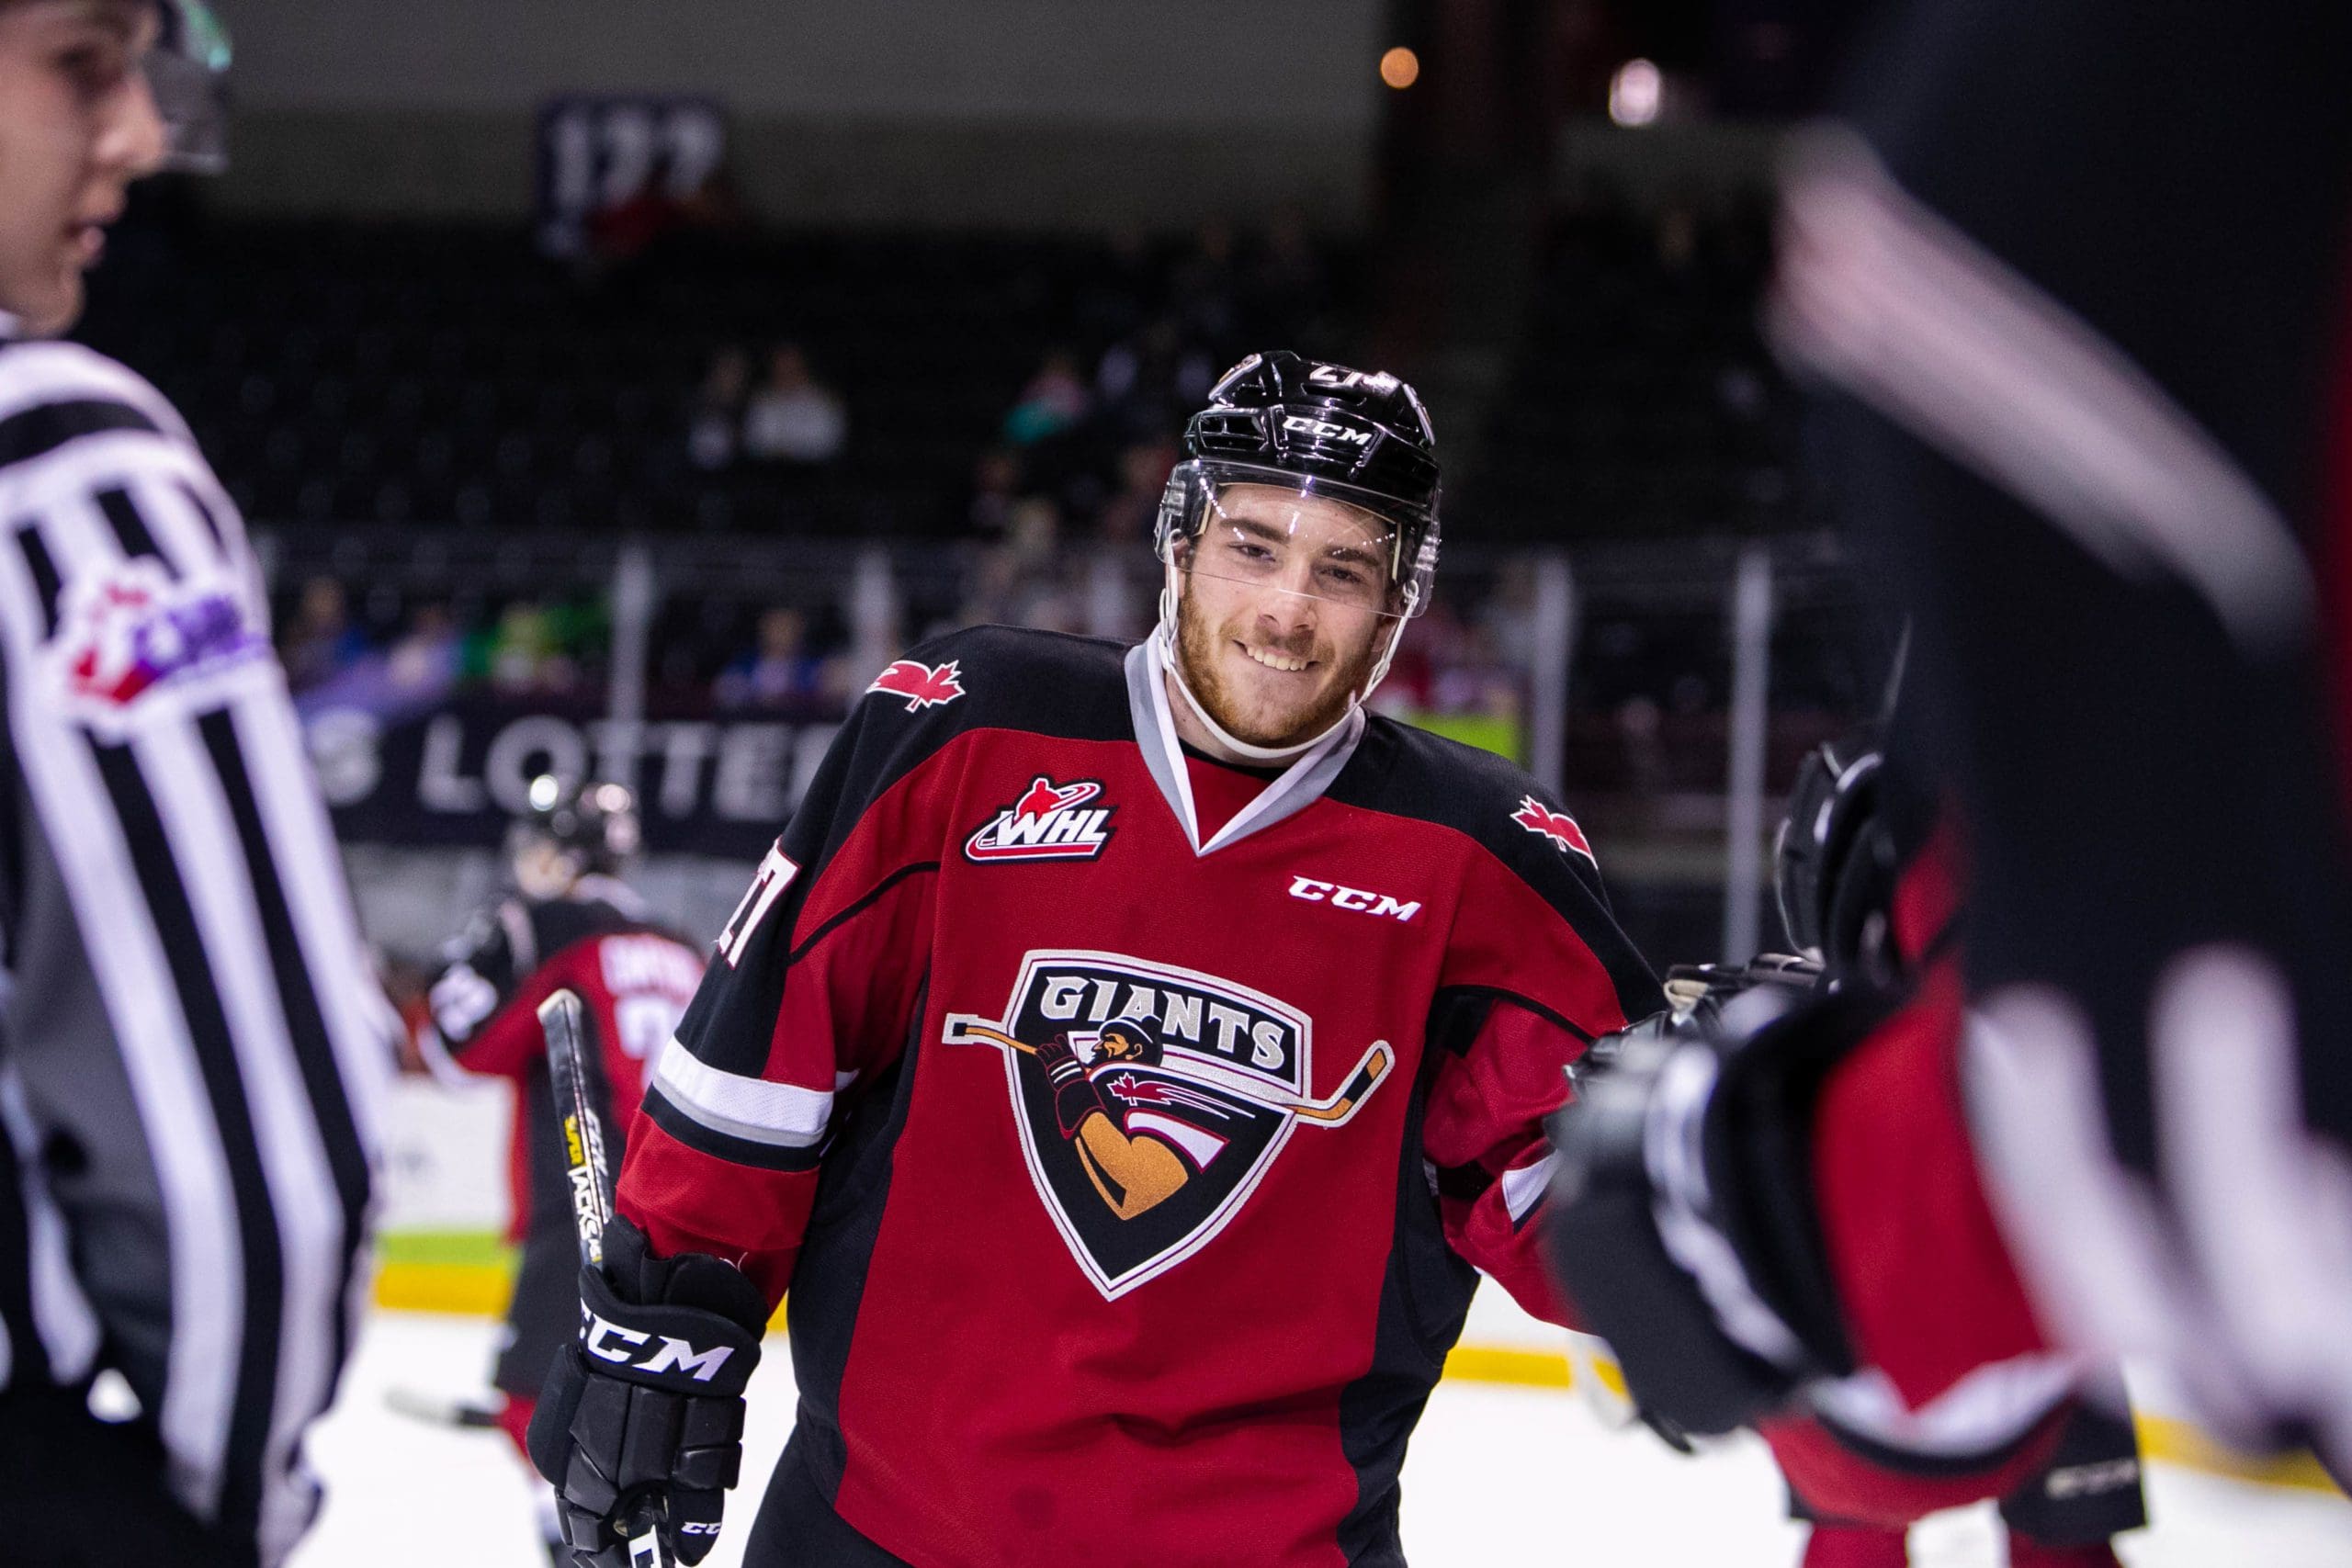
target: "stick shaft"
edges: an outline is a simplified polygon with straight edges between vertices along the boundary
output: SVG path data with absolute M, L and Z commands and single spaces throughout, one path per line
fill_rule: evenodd
M 580 998 L 569 988 L 557 988 L 537 1010 L 545 1037 L 552 1090 L 562 1132 L 580 1255 L 584 1267 L 602 1269 L 604 1233 L 615 1213 L 615 1182 L 605 1144 L 601 1120 L 592 1100 L 584 1042 L 583 1011 Z M 661 1568 L 669 1561 L 655 1528 L 660 1506 L 644 1498 L 614 1523 L 631 1568 Z
M 602 1268 L 603 1235 L 614 1213 L 614 1181 L 605 1147 L 601 1122 L 591 1100 L 583 1039 L 582 1006 L 576 993 L 560 987 L 540 1005 L 537 1014 L 544 1032 L 556 1111 L 560 1122 L 580 1254 L 583 1266 Z

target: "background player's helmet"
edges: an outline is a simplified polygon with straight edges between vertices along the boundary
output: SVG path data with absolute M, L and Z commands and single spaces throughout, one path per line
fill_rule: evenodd
M 1418 615 L 1428 604 L 1439 546 L 1440 473 L 1433 427 L 1416 391 L 1395 376 L 1306 359 L 1291 351 L 1254 354 L 1228 371 L 1211 389 L 1209 406 L 1191 417 L 1183 434 L 1183 457 L 1170 478 L 1158 517 L 1157 551 L 1167 561 L 1180 543 L 1199 536 L 1218 486 L 1234 483 L 1271 484 L 1337 499 L 1382 517 L 1394 525 L 1390 577 L 1398 615 Z
M 551 775 L 541 775 L 529 785 L 530 811 L 514 822 L 507 840 L 510 858 L 517 859 L 533 851 L 554 851 L 566 863 L 571 877 L 619 874 L 640 849 L 641 830 L 635 795 L 627 786 L 608 782 L 590 782 L 569 787 Z
M 1148 1021 L 1131 1018 L 1120 1018 L 1104 1024 L 1099 1032 L 1093 1065 L 1115 1063 L 1147 1066 L 1158 1066 L 1162 1058 L 1162 1050 L 1155 1032 Z
M 156 46 L 146 62 L 149 85 L 166 132 L 165 170 L 217 175 L 227 167 L 227 75 L 232 56 L 228 34 L 204 0 L 158 0 L 162 24 Z

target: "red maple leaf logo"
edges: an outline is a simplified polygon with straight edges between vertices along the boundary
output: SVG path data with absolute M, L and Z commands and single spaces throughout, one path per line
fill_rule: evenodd
M 1529 831 L 1550 839 L 1563 849 L 1579 853 L 1597 866 L 1597 860 L 1582 829 L 1568 815 L 1547 808 L 1532 795 L 1523 796 L 1520 809 L 1512 815 L 1511 820 Z
M 934 668 L 911 660 L 894 660 L 869 686 L 868 691 L 897 694 L 908 698 L 906 711 L 911 713 L 926 706 L 944 705 L 965 694 L 957 675 L 957 661 L 951 660 Z

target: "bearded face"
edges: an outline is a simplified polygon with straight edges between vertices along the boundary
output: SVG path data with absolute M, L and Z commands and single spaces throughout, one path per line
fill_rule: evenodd
M 1198 538 L 1182 547 L 1176 647 L 1180 671 L 1195 698 L 1228 734 L 1253 746 L 1278 748 L 1298 744 L 1331 728 L 1364 689 L 1398 622 L 1389 611 L 1390 529 L 1385 522 L 1344 502 L 1271 486 L 1227 486 Z

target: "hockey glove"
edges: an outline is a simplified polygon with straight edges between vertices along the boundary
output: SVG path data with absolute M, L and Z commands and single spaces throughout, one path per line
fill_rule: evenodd
M 1100 1089 L 1091 1082 L 1065 1034 L 1057 1034 L 1035 1052 L 1053 1092 L 1057 1126 L 1065 1139 L 1074 1138 L 1088 1117 L 1098 1112 L 1109 1116 L 1109 1108 Z
M 732 1265 L 705 1254 L 654 1258 L 641 1231 L 616 1216 L 604 1233 L 605 1268 L 581 1272 L 581 1335 L 558 1359 L 532 1419 L 527 1443 L 534 1464 L 558 1489 L 560 1521 L 575 1562 L 585 1568 L 625 1568 L 615 1526 L 646 1499 L 659 1501 L 661 1536 L 677 1562 L 696 1564 L 713 1549 L 719 1529 L 724 1491 L 738 1482 L 744 1404 L 741 1393 L 759 1359 L 767 1310 L 758 1288 Z
M 1807 1142 L 1812 1101 L 1823 1077 L 1886 1010 L 1879 998 L 1813 994 L 1810 971 L 1775 966 L 1678 973 L 1667 987 L 1677 1006 L 1600 1043 L 1570 1073 L 1576 1096 L 1549 1127 L 1559 1159 L 1547 1212 L 1553 1268 L 1589 1326 L 1611 1343 L 1644 1417 L 1664 1429 L 1713 1436 L 1750 1423 L 1786 1404 L 1804 1382 L 1853 1371 L 1813 1209 Z

